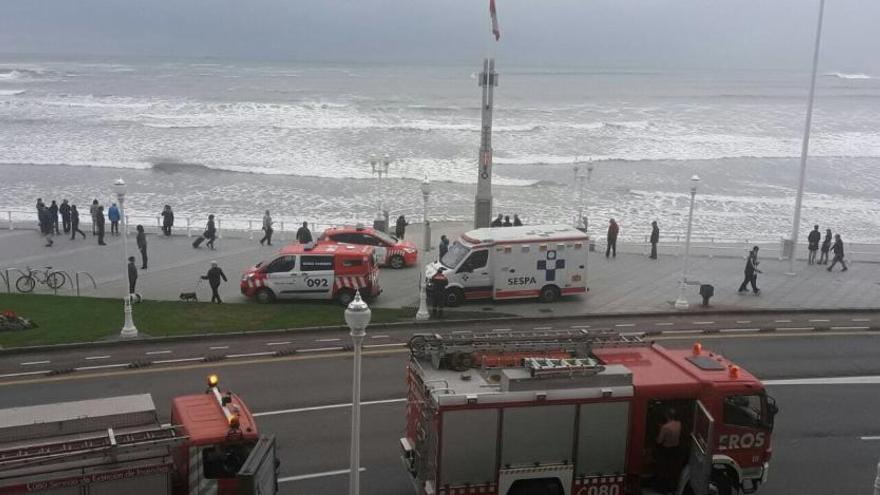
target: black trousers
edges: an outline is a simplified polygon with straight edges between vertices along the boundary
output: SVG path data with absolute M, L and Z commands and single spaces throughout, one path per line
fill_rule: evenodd
M 214 303 L 216 302 L 218 304 L 222 303 L 218 291 L 219 285 L 215 285 L 211 284 L 212 295 L 211 302 Z
M 842 266 L 844 270 L 847 270 L 847 266 L 844 260 L 843 256 L 841 256 L 835 255 L 830 266 L 826 270 L 831 271 L 835 265 L 839 262 Z
M 103 245 L 104 243 L 104 238 L 105 232 L 103 227 L 99 227 L 97 230 L 98 241 L 99 245 Z
M 119 232 L 118 228 L 119 222 L 120 221 L 111 221 L 111 233 L 114 234 L 118 234 Z
M 147 268 L 148 264 L 147 249 L 145 248 L 139 248 L 141 254 L 142 262 L 142 268 L 145 269 Z
M 134 278 L 129 280 L 129 294 L 133 294 L 135 293 L 136 281 L 138 279 Z
M 753 290 L 753 291 L 757 293 L 759 289 L 757 288 L 756 283 L 757 277 L 757 273 L 748 271 L 746 271 L 745 274 L 744 279 L 739 289 L 740 292 L 747 291 L 747 286 L 750 282 Z
M 62 224 L 64 233 L 68 233 L 70 231 L 71 227 L 71 221 L 69 216 L 62 216 Z
M 617 239 L 618 238 L 614 237 L 612 238 L 608 238 L 607 243 L 606 253 L 606 257 L 609 257 L 609 254 L 616 258 L 616 243 Z
M 273 229 L 266 229 L 263 238 L 260 240 L 260 244 L 263 244 L 265 242 L 269 245 L 271 245 L 271 238 L 273 233 Z
M 651 244 L 652 248 L 651 249 L 651 253 L 650 258 L 655 259 L 657 259 L 657 243 L 653 242 Z
M 216 235 L 214 236 L 208 237 L 206 238 L 207 240 L 206 246 L 212 249 L 214 249 L 214 243 L 216 239 Z
M 76 238 L 76 234 L 78 233 L 82 235 L 85 240 L 86 236 L 84 232 L 79 229 L 79 225 L 80 224 L 76 223 L 70 226 L 71 234 L 71 238 L 72 240 Z
M 163 225 L 162 228 L 164 235 L 169 236 L 171 235 L 171 230 L 172 226 L 170 225 Z

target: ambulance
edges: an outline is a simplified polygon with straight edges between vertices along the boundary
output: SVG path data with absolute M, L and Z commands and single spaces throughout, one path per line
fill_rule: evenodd
M 378 280 L 378 269 L 375 260 L 373 247 L 330 243 L 312 244 L 291 244 L 280 250 L 275 256 L 248 269 L 241 278 L 240 287 L 242 294 L 261 303 L 270 303 L 278 299 L 328 299 L 337 301 L 345 307 L 352 301 L 357 290 L 366 299 L 378 296 L 381 291 Z
M 430 280 L 439 270 L 449 281 L 446 291 L 446 306 L 457 306 L 467 300 L 486 299 L 502 300 L 507 299 L 538 298 L 545 302 L 554 302 L 562 296 L 586 293 L 588 236 L 579 230 L 563 225 L 535 225 L 516 227 L 483 228 L 470 231 L 464 234 L 450 246 L 449 250 L 441 259 L 426 266 L 426 279 Z

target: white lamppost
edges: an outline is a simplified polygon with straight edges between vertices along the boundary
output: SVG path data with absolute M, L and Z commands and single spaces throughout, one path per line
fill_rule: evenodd
M 131 300 L 134 295 L 129 293 L 128 289 L 131 285 L 128 268 L 127 233 L 126 215 L 125 210 L 124 203 L 126 191 L 126 185 L 123 179 L 119 178 L 114 183 L 114 188 L 119 206 L 122 225 L 123 237 L 124 263 L 125 278 L 127 282 L 124 299 L 124 324 L 120 335 L 124 338 L 132 338 L 137 337 L 138 331 L 133 321 L 132 313 Z
M 431 251 L 432 247 L 431 240 L 431 231 L 428 216 L 428 208 L 429 196 L 431 192 L 431 184 L 426 175 L 424 179 L 420 184 L 420 188 L 423 198 L 423 205 L 424 243 L 423 251 L 427 252 Z
M 818 20 L 815 41 L 812 65 L 812 70 L 805 124 L 800 163 L 800 168 L 799 183 L 796 200 L 791 239 L 791 252 L 789 258 L 789 270 L 788 275 L 795 275 L 794 268 L 795 252 L 796 252 L 805 180 L 807 157 L 809 149 L 809 145 L 816 79 L 824 11 L 825 0 L 820 0 Z
M 359 495 L 360 451 L 360 410 L 361 356 L 362 346 L 366 333 L 366 328 L 370 322 L 371 312 L 368 306 L 362 299 L 358 291 L 344 313 L 345 320 L 350 329 L 350 334 L 353 341 L 354 355 L 352 401 L 351 449 L 350 464 L 350 482 L 349 491 L 350 495 Z
M 693 175 L 690 180 L 691 184 L 690 191 L 691 195 L 687 229 L 685 249 L 682 266 L 682 275 L 679 290 L 679 295 L 674 305 L 676 309 L 688 309 L 689 305 L 686 296 L 687 277 L 692 224 L 697 186 L 700 180 L 697 175 Z
M 588 221 L 586 217 L 585 183 L 589 183 L 594 166 L 590 160 L 587 166 L 587 175 L 582 174 L 580 167 L 576 165 L 574 168 L 574 176 L 575 180 L 578 185 L 578 216 L 575 223 L 575 228 L 582 226 L 585 232 L 588 227 Z
M 383 177 L 387 176 L 390 164 L 393 161 L 388 154 L 384 154 L 382 158 L 371 156 L 368 160 L 371 166 L 372 174 L 377 177 L 377 181 L 375 185 L 375 195 L 377 199 L 377 204 L 376 221 L 384 221 L 385 227 L 383 230 L 387 231 L 389 229 L 387 215 L 384 209 L 382 194 L 383 190 L 381 186 Z

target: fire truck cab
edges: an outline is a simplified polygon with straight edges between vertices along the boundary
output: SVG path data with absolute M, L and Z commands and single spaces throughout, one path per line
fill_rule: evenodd
M 601 495 L 650 494 L 660 472 L 659 462 L 674 468 L 675 493 L 692 495 L 752 493 L 767 479 L 776 406 L 758 379 L 723 357 L 695 346 L 693 350 L 671 350 L 641 341 L 639 336 L 580 330 L 559 332 L 495 332 L 484 335 L 458 331 L 448 336 L 420 334 L 410 340 L 411 357 L 408 367 L 408 398 L 405 436 L 399 440 L 403 459 L 418 495 Z M 658 433 L 668 411 L 675 410 L 681 425 L 680 446 L 672 451 L 658 448 Z
M 250 268 L 243 274 L 240 285 L 242 294 L 261 303 L 270 303 L 279 298 L 302 299 L 334 299 L 345 307 L 353 300 L 357 290 L 365 298 L 376 297 L 381 292 L 378 279 L 378 268 L 374 260 L 374 247 L 319 242 L 315 245 L 293 244 L 282 248 L 277 255 Z

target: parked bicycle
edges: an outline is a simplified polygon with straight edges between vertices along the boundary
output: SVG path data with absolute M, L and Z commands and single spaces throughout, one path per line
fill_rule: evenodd
M 37 283 L 45 284 L 52 289 L 59 289 L 65 284 L 65 277 L 63 273 L 59 271 L 52 271 L 52 266 L 47 266 L 43 271 L 35 270 L 27 267 L 26 272 L 16 280 L 16 288 L 19 292 L 26 293 L 32 292 Z

